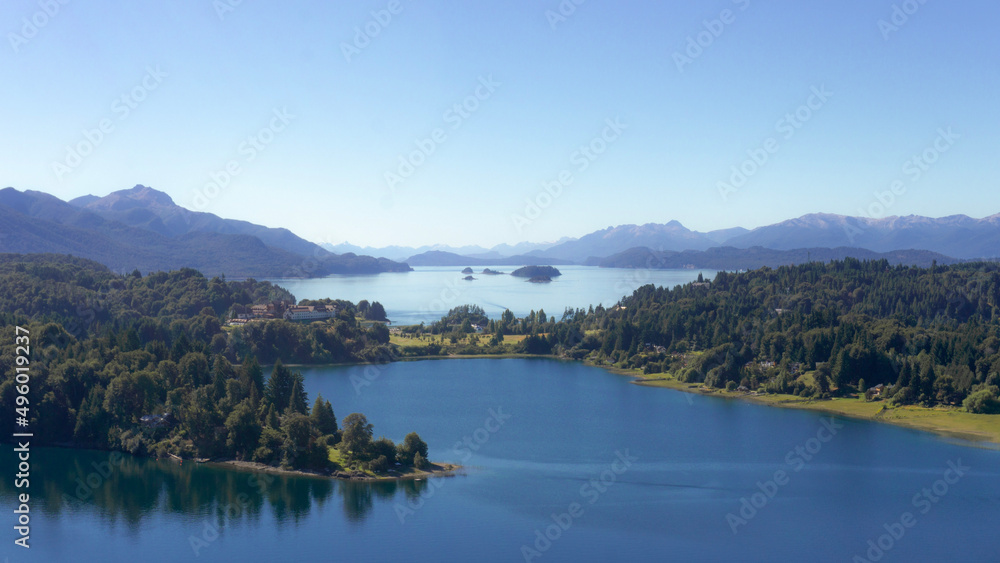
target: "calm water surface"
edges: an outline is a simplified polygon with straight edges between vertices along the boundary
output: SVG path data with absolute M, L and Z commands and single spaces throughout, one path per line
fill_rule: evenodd
M 597 368 L 551 360 L 473 359 L 408 362 L 388 365 L 312 368 L 305 372 L 308 391 L 331 399 L 339 419 L 356 410 L 367 414 L 377 433 L 397 441 L 414 429 L 429 443 L 432 460 L 461 462 L 469 468 L 465 475 L 410 483 L 366 485 L 311 478 L 277 478 L 255 481 L 253 474 L 206 466 L 130 458 L 105 468 L 108 453 L 36 448 L 32 460 L 32 549 L 13 548 L 13 532 L 1 552 L 10 561 L 258 561 L 267 559 L 334 561 L 526 561 L 612 561 L 851 561 L 900 521 L 902 514 L 913 513 L 912 526 L 882 554 L 880 561 L 998 562 L 1000 542 L 996 529 L 1000 505 L 1000 452 L 952 443 L 929 434 L 867 422 L 825 418 L 821 415 L 639 387 Z M 727 521 L 727 513 L 739 516 L 743 498 L 759 504 L 754 514 L 744 507 L 745 524 Z M 12 482 L 4 478 L 0 490 L 5 507 L 13 504 Z M 3 456 L 5 474 L 13 475 L 12 456 Z M 967 469 L 945 475 L 950 463 Z M 919 497 L 925 487 L 935 502 Z M 772 484 L 780 470 L 788 477 Z
M 439 320 L 450 308 L 467 303 L 480 305 L 491 318 L 497 318 L 507 308 L 520 317 L 532 310 L 544 309 L 547 315 L 559 317 L 567 307 L 575 308 L 601 304 L 610 306 L 642 285 L 649 284 L 672 287 L 695 280 L 700 271 L 709 279 L 714 278 L 716 272 L 708 270 L 644 270 L 610 269 L 580 266 L 557 266 L 562 274 L 549 284 L 533 284 L 508 275 L 493 276 L 480 274 L 484 266 L 473 267 L 475 281 L 465 281 L 460 267 L 418 267 L 412 272 L 364 276 L 340 275 L 314 279 L 277 279 L 269 280 L 289 290 L 299 299 L 339 298 L 355 302 L 365 299 L 382 303 L 394 324 L 416 324 Z M 492 270 L 512 272 L 515 266 L 490 266 Z

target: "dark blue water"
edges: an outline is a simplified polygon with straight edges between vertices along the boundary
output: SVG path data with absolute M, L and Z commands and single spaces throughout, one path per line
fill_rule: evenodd
M 469 467 L 465 475 L 403 484 L 362 485 L 307 478 L 277 478 L 250 482 L 253 474 L 190 464 L 127 459 L 102 478 L 92 464 L 108 460 L 108 453 L 37 449 L 32 484 L 32 549 L 13 548 L 13 531 L 2 551 L 12 561 L 65 561 L 85 559 L 112 561 L 249 561 L 258 560 L 389 561 L 849 561 L 869 551 L 881 561 L 999 561 L 1000 539 L 995 531 L 1000 507 L 1000 452 L 952 443 L 929 434 L 888 426 L 635 386 L 626 379 L 595 368 L 549 360 L 474 360 L 414 361 L 382 365 L 306 369 L 307 390 L 330 399 L 339 418 L 363 411 L 380 434 L 397 441 L 414 429 L 429 443 L 431 460 L 460 462 Z M 11 483 L 0 484 L 5 506 L 12 506 Z M 78 489 L 90 473 L 94 491 Z

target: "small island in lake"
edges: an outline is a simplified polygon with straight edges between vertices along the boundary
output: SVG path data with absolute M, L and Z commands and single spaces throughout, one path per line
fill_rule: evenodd
M 468 281 L 473 281 L 477 279 L 472 276 L 473 275 L 468 275 L 463 278 L 463 280 Z
M 526 280 L 530 283 L 548 283 L 553 280 L 548 276 L 536 276 Z
M 465 267 L 461 272 L 461 273 L 466 274 L 470 274 L 474 273 L 473 269 L 470 267 Z
M 488 268 L 485 268 L 481 273 L 484 275 L 502 275 L 506 274 L 504 272 L 492 270 Z
M 525 266 L 514 270 L 511 274 L 512 276 L 530 278 L 544 277 L 553 278 L 561 275 L 561 272 L 557 269 L 551 266 Z M 546 281 L 552 281 L 550 279 Z

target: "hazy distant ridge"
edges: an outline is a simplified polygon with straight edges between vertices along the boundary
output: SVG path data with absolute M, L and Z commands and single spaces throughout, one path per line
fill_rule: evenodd
M 48 253 L 69 254 L 97 261 L 119 272 L 137 269 L 143 272 L 193 267 L 208 275 L 226 274 L 231 277 L 304 277 L 340 273 L 372 273 L 410 270 L 409 266 L 388 260 L 351 254 L 337 255 L 330 253 L 284 229 L 271 229 L 245 222 L 222 219 L 212 214 L 192 212 L 175 205 L 166 194 L 141 185 L 100 198 L 85 196 L 68 203 L 46 193 L 6 188 L 0 191 L 0 253 Z
M 524 264 L 600 263 L 604 259 L 638 248 L 654 249 L 659 252 L 705 251 L 722 247 L 741 249 L 759 248 L 774 250 L 835 249 L 840 257 L 846 256 L 844 249 L 855 249 L 870 253 L 854 252 L 855 257 L 875 253 L 895 253 L 906 260 L 924 260 L 919 253 L 898 253 L 904 251 L 925 251 L 944 260 L 954 258 L 969 260 L 996 257 L 1000 248 L 1000 213 L 979 220 L 962 215 L 939 218 L 912 216 L 877 219 L 852 217 L 830 214 L 812 214 L 751 230 L 737 227 L 706 232 L 691 231 L 676 220 L 664 224 L 624 225 L 599 230 L 584 236 L 524 252 L 515 260 L 495 247 L 487 253 L 474 254 L 458 250 L 485 250 L 480 247 L 467 247 L 443 252 L 438 248 L 402 257 L 421 265 L 475 265 L 492 263 L 486 261 L 476 262 L 471 259 L 500 260 L 504 258 Z M 389 249 L 364 249 L 372 254 L 387 255 Z M 782 261 L 775 253 L 766 259 Z M 401 252 L 406 248 L 392 247 L 392 251 Z M 510 248 L 527 248 L 531 246 L 518 245 Z
M 895 217 L 880 219 L 859 218 L 828 214 L 812 214 L 748 231 L 740 228 L 703 233 L 689 230 L 675 220 L 667 224 L 625 225 L 591 233 L 577 240 L 552 247 L 544 252 L 545 256 L 581 261 L 594 257 L 602 258 L 637 247 L 646 247 L 662 251 L 704 250 L 724 246 L 739 248 L 759 247 L 780 250 L 851 247 L 878 252 L 915 249 L 925 250 L 956 258 L 971 259 L 996 257 L 1000 248 L 1000 214 L 976 220 L 963 215 L 937 219 L 917 216 Z
M 637 247 L 605 258 L 588 260 L 586 264 L 609 268 L 635 268 L 668 269 L 699 268 L 716 270 L 755 269 L 763 267 L 775 267 L 813 262 L 827 262 L 851 257 L 861 260 L 876 260 L 885 259 L 894 265 L 910 265 L 927 267 L 936 261 L 940 265 L 954 264 L 959 260 L 938 253 L 922 250 L 902 250 L 880 253 L 864 249 L 843 247 L 833 248 L 803 248 L 788 250 L 779 250 L 756 247 L 741 249 L 730 247 L 718 247 L 702 251 L 655 251 L 645 247 Z

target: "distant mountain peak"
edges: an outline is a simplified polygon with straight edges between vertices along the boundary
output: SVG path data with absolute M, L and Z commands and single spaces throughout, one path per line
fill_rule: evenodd
M 100 199 L 100 197 L 93 195 L 89 194 L 69 200 L 68 203 L 78 208 L 83 208 L 92 203 Z
M 168 194 L 137 183 L 133 188 L 116 191 L 104 197 L 89 202 L 85 206 L 92 209 L 123 210 L 138 207 L 178 207 Z
M 278 277 L 324 275 L 331 273 L 372 273 L 410 270 L 409 266 L 367 256 L 334 257 L 285 229 L 272 229 L 243 221 L 223 219 L 212 214 L 191 211 L 175 205 L 168 195 L 145 186 L 140 185 L 100 198 L 85 196 L 74 201 L 90 201 L 87 207 L 72 205 L 52 195 L 35 191 L 0 190 L 0 224 L 6 228 L 0 239 L 0 252 L 71 254 L 100 261 L 114 270 L 131 271 L 137 268 L 141 271 L 168 270 L 192 266 L 208 275 L 227 274 L 239 277 Z

